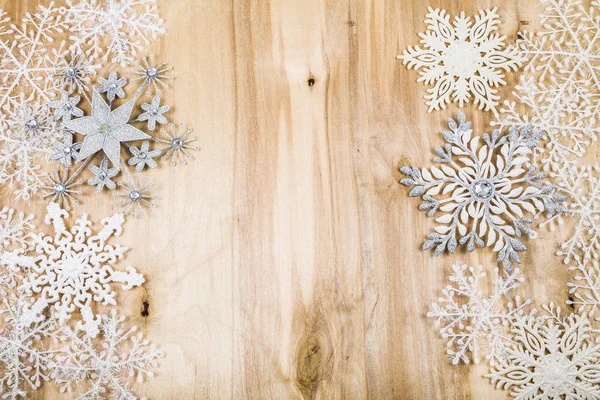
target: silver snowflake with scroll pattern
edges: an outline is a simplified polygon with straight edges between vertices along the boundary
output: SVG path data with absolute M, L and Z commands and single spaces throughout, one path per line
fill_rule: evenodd
M 479 105 L 479 109 L 494 110 L 498 103 L 499 98 L 496 87 L 506 84 L 502 70 L 506 71 L 515 70 L 522 65 L 523 58 L 515 48 L 505 46 L 504 41 L 507 38 L 496 33 L 500 21 L 495 9 L 482 10 L 475 16 L 474 21 L 463 13 L 455 17 L 452 24 L 446 11 L 429 7 L 426 21 L 428 31 L 419 34 L 423 48 L 418 46 L 410 47 L 399 57 L 409 69 L 418 69 L 421 77 L 416 81 L 435 86 L 427 90 L 426 101 L 430 111 L 444 109 L 450 102 L 458 102 L 461 107 L 473 97 L 474 104 Z
M 501 365 L 494 366 L 488 376 L 496 387 L 510 390 L 511 397 L 517 400 L 584 399 L 600 399 L 600 341 L 586 317 L 575 314 L 561 316 L 561 311 L 552 304 L 543 307 L 547 314 L 542 316 L 524 315 L 517 317 L 511 325 L 514 344 L 508 348 L 506 362 Z
M 521 239 L 524 235 L 535 236 L 535 232 L 528 226 L 532 221 L 532 217 L 546 211 L 551 215 L 567 211 L 561 204 L 565 199 L 562 195 L 556 194 L 553 186 L 540 182 L 546 175 L 537 171 L 535 166 L 529 164 L 532 151 L 537 147 L 541 133 L 526 127 L 521 129 L 511 128 L 507 135 L 496 129 L 491 135 L 472 136 L 471 123 L 465 121 L 465 115 L 459 112 L 458 121 L 449 118 L 449 130 L 442 132 L 446 145 L 434 149 L 437 156 L 434 161 L 440 164 L 429 169 L 404 166 L 399 170 L 408 177 L 401 180 L 401 184 L 412 187 L 409 193 L 411 197 L 421 196 L 424 201 L 418 208 L 431 217 L 439 215 L 435 220 L 440 224 L 427 237 L 423 249 L 433 249 L 436 256 L 446 251 L 453 253 L 459 245 L 464 245 L 471 252 L 477 247 L 490 246 L 498 254 L 497 261 L 502 263 L 507 271 L 511 269 L 512 263 L 522 263 L 518 253 L 527 250 Z
M 452 364 L 479 362 L 482 352 L 492 365 L 504 359 L 506 347 L 509 342 L 510 333 L 507 327 L 519 316 L 524 314 L 531 301 L 529 300 L 522 301 L 519 296 L 512 296 L 512 292 L 517 288 L 524 279 L 517 268 L 508 276 L 502 276 L 496 267 L 493 282 L 493 289 L 491 296 L 487 294 L 488 280 L 482 266 L 476 268 L 463 265 L 453 265 L 453 271 L 449 278 L 451 284 L 442 291 L 443 295 L 433 305 L 427 316 L 431 318 L 435 318 L 441 327 L 440 332 L 443 337 L 448 340 L 448 348 L 447 353 Z

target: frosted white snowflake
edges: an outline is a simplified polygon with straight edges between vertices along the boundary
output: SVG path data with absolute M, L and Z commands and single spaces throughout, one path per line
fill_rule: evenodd
M 23 212 L 19 212 L 6 206 L 0 210 L 0 251 L 4 251 L 11 250 L 17 246 L 26 248 L 30 246 L 32 240 L 29 234 L 36 227 L 33 223 L 34 217 L 33 213 L 27 215 Z
M 139 383 L 145 378 L 154 376 L 151 368 L 157 367 L 159 359 L 163 357 L 163 352 L 152 345 L 145 339 L 141 333 L 136 333 L 137 327 L 125 328 L 121 325 L 125 317 L 118 317 L 114 311 L 109 315 L 102 315 L 100 327 L 102 338 L 101 342 L 93 341 L 84 330 L 65 327 L 59 332 L 63 339 L 71 341 L 70 347 L 56 356 L 56 368 L 53 372 L 52 377 L 60 386 L 60 392 L 71 392 L 74 385 L 82 384 L 86 390 L 77 398 L 86 399 L 100 399 L 104 398 L 119 399 L 132 399 L 139 398 L 128 386 L 132 377 L 136 377 Z
M 39 314 L 40 310 L 35 308 L 27 297 L 3 298 L 0 313 L 3 317 L 3 323 L 0 332 L 0 386 L 3 399 L 14 399 L 27 396 L 29 390 L 37 390 L 44 381 L 48 381 L 53 370 L 54 362 L 53 358 L 56 352 L 47 347 L 49 338 L 56 338 L 56 321 L 52 318 L 43 319 Z
M 525 214 L 535 216 L 543 212 L 554 214 L 565 212 L 565 208 L 561 204 L 565 196 L 555 194 L 553 186 L 539 182 L 546 176 L 536 171 L 535 165 L 530 165 L 530 155 L 537 145 L 541 134 L 526 126 L 520 130 L 513 128 L 505 135 L 499 130 L 493 131 L 491 135 L 483 134 L 483 145 L 479 136 L 472 137 L 471 123 L 465 121 L 464 114 L 459 113 L 458 123 L 449 118 L 450 130 L 442 132 L 446 145 L 434 149 L 437 156 L 434 161 L 441 164 L 439 168 L 434 166 L 429 169 L 404 166 L 399 170 L 408 177 L 399 182 L 412 188 L 408 196 L 421 196 L 424 201 L 418 208 L 432 218 L 439 210 L 442 214 L 435 219 L 440 224 L 427 237 L 423 249 L 434 249 L 435 256 L 447 251 L 453 254 L 458 245 L 465 245 L 468 251 L 473 251 L 475 247 L 492 246 L 494 251 L 498 253 L 497 261 L 502 262 L 506 270 L 510 270 L 513 262 L 522 263 L 518 253 L 527 250 L 520 238 L 525 234 L 535 238 L 535 233 L 528 226 L 533 220 Z
M 507 350 L 506 364 L 493 367 L 488 376 L 496 387 L 509 390 L 512 397 L 517 400 L 584 399 L 600 399 L 600 341 L 590 325 L 590 321 L 583 316 L 572 314 L 561 317 L 559 308 L 554 309 L 554 305 L 543 307 L 551 316 L 539 316 L 521 315 L 512 324 L 515 344 Z
M 73 312 L 80 310 L 85 323 L 89 323 L 88 333 L 94 332 L 93 314 L 87 313 L 87 309 L 96 302 L 106 305 L 116 305 L 115 294 L 110 284 L 121 283 L 124 289 L 128 290 L 143 283 L 145 278 L 132 267 L 126 267 L 126 272 L 118 271 L 113 269 L 118 260 L 122 259 L 127 248 L 110 244 L 111 237 L 120 235 L 124 218 L 122 214 L 116 214 L 101 221 L 102 227 L 97 233 L 93 233 L 87 214 L 83 214 L 69 230 L 66 225 L 66 220 L 69 214 L 56 203 L 49 203 L 45 223 L 53 225 L 54 236 L 48 236 L 42 233 L 32 234 L 36 254 L 31 254 L 33 261 L 26 265 L 27 273 L 20 289 L 30 296 L 40 295 L 36 304 L 51 306 L 61 324 L 70 318 Z
M 546 133 L 548 141 L 542 163 L 545 168 L 556 170 L 562 167 L 575 157 L 582 156 L 591 142 L 597 139 L 599 130 L 600 112 L 600 77 L 598 73 L 600 67 L 599 32 L 597 20 L 600 16 L 598 11 L 599 1 L 592 1 L 590 7 L 584 6 L 580 0 L 542 0 L 543 13 L 539 17 L 543 29 L 536 34 L 529 32 L 521 33 L 518 42 L 521 54 L 527 58 L 525 69 L 526 73 L 514 94 L 527 108 L 527 113 L 522 116 L 514 103 L 506 102 L 497 123 L 508 124 L 530 124 Z
M 102 57 L 102 61 L 111 61 L 124 66 L 132 62 L 137 53 L 142 52 L 160 35 L 165 33 L 164 22 L 159 15 L 155 0 L 67 0 L 67 7 L 62 9 L 65 15 L 65 21 L 69 26 L 70 38 L 73 42 L 71 48 L 84 52 L 88 56 L 95 59 Z
M 423 49 L 418 46 L 408 48 L 402 56 L 398 56 L 408 68 L 420 69 L 419 73 L 421 77 L 416 81 L 435 86 L 426 90 L 429 94 L 425 96 L 430 111 L 443 109 L 451 102 L 458 102 L 461 107 L 474 95 L 474 104 L 479 105 L 479 109 L 494 110 L 498 103 L 499 98 L 496 87 L 506 84 L 502 70 L 506 71 L 515 70 L 522 65 L 523 59 L 516 48 L 504 46 L 505 36 L 500 36 L 497 32 L 500 21 L 496 12 L 497 8 L 479 11 L 473 21 L 462 12 L 452 23 L 446 11 L 429 7 L 426 21 L 428 31 L 419 34 Z
M 472 360 L 477 364 L 480 360 L 480 353 L 483 349 L 486 358 L 493 365 L 505 357 L 505 349 L 510 340 L 509 326 L 518 317 L 524 314 L 530 300 L 521 301 L 520 296 L 514 296 L 514 301 L 509 300 L 512 296 L 512 291 L 517 288 L 524 279 L 517 268 L 509 275 L 500 275 L 498 268 L 494 268 L 493 290 L 491 295 L 487 295 L 489 283 L 482 266 L 477 268 L 454 264 L 449 279 L 451 283 L 442 292 L 443 296 L 438 299 L 427 316 L 436 319 L 441 326 L 440 334 L 449 341 L 447 353 L 452 363 L 456 364 L 463 362 L 468 363 Z

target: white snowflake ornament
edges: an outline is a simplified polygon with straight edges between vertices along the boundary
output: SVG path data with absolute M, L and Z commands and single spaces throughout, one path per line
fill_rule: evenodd
M 512 325 L 514 345 L 507 349 L 506 363 L 491 369 L 491 373 L 487 376 L 496 387 L 509 390 L 512 398 L 519 400 L 583 399 L 600 399 L 600 341 L 590 325 L 590 321 L 583 316 L 572 314 L 561 317 L 559 307 L 555 310 L 553 304 L 545 308 L 550 313 L 549 317 L 537 317 L 529 315 L 519 316 Z
M 465 114 L 459 113 L 458 122 L 449 118 L 450 130 L 442 132 L 446 145 L 434 149 L 437 156 L 434 161 L 440 164 L 429 169 L 404 166 L 399 170 L 408 177 L 399 182 L 412 188 L 408 195 L 414 197 L 421 196 L 424 201 L 418 208 L 432 218 L 437 215 L 435 232 L 428 235 L 423 248 L 434 250 L 435 256 L 447 251 L 453 254 L 459 245 L 463 245 L 471 252 L 477 247 L 490 246 L 498 254 L 497 261 L 502 263 L 508 272 L 514 262 L 522 263 L 518 253 L 527 250 L 521 239 L 524 234 L 535 238 L 535 232 L 528 226 L 536 215 L 543 212 L 551 214 L 563 213 L 567 210 L 560 204 L 565 200 L 563 195 L 555 194 L 553 186 L 539 182 L 546 177 L 537 171 L 530 158 L 532 152 L 536 147 L 541 134 L 527 127 L 520 130 L 513 128 L 506 135 L 497 129 L 490 135 L 472 136 L 471 123 L 465 121 Z
M 48 236 L 42 233 L 34 234 L 33 239 L 35 250 L 29 265 L 23 265 L 29 269 L 20 289 L 30 296 L 39 296 L 38 303 L 51 306 L 61 324 L 70 319 L 73 312 L 80 309 L 85 323 L 90 322 L 93 317 L 86 311 L 93 303 L 100 303 L 107 305 L 116 305 L 115 294 L 111 284 L 120 283 L 125 291 L 141 285 L 145 278 L 129 265 L 123 272 L 113 268 L 128 249 L 117 245 L 110 244 L 111 237 L 120 235 L 124 219 L 123 214 L 116 214 L 101 221 L 102 227 L 97 234 L 93 232 L 87 214 L 83 214 L 69 230 L 65 224 L 69 214 L 56 203 L 50 203 L 47 208 L 46 224 L 53 224 L 54 236 Z
M 522 301 L 519 296 L 514 296 L 514 301 L 510 300 L 513 290 L 517 288 L 524 279 L 518 269 L 508 276 L 502 276 L 496 267 L 493 282 L 493 291 L 491 295 L 487 294 L 487 278 L 482 266 L 476 268 L 463 265 L 453 265 L 453 272 L 449 279 L 452 284 L 446 287 L 442 292 L 443 296 L 438 299 L 426 316 L 436 319 L 441 328 L 440 333 L 448 342 L 447 354 L 452 364 L 463 362 L 468 364 L 472 360 L 477 364 L 480 360 L 480 353 L 487 351 L 485 357 L 492 365 L 505 357 L 505 350 L 510 332 L 508 326 L 519 316 L 525 314 L 525 308 L 532 302 L 528 300 Z
M 6 206 L 0 210 L 0 252 L 11 250 L 17 246 L 27 248 L 31 245 L 31 238 L 28 234 L 36 228 L 33 223 L 34 215 L 30 214 L 27 215 L 23 212 L 19 212 Z
M 63 339 L 71 343 L 69 347 L 56 356 L 56 368 L 53 372 L 52 377 L 60 386 L 61 393 L 72 391 L 75 385 L 84 387 L 84 392 L 77 398 L 86 399 L 100 399 L 104 398 L 119 399 L 134 399 L 139 397 L 128 387 L 132 377 L 136 377 L 138 382 L 142 381 L 144 377 L 153 377 L 152 368 L 158 367 L 158 360 L 163 357 L 163 352 L 149 343 L 135 327 L 127 329 L 122 326 L 125 317 L 118 317 L 114 311 L 111 315 L 101 315 L 100 331 L 102 339 L 99 343 L 95 341 L 81 329 L 72 330 L 69 326 L 62 328 L 59 334 Z
M 420 33 L 422 48 L 418 46 L 410 47 L 398 58 L 410 69 L 419 70 L 420 77 L 417 81 L 432 86 L 425 97 L 430 112 L 434 110 L 445 109 L 447 103 L 458 102 L 461 107 L 473 97 L 474 104 L 479 105 L 479 109 L 494 110 L 500 97 L 496 95 L 498 86 L 506 84 L 502 70 L 507 72 L 518 69 L 524 60 L 517 50 L 504 44 L 505 37 L 496 33 L 500 21 L 496 12 L 497 8 L 479 11 L 473 21 L 463 12 L 450 23 L 450 17 L 446 11 L 429 7 L 426 22 L 428 31 Z

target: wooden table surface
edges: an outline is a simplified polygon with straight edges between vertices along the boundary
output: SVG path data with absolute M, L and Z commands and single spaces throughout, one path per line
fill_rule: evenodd
M 428 114 L 416 71 L 408 70 L 394 56 L 418 42 L 428 5 L 446 8 L 451 15 L 497 6 L 503 22 L 500 30 L 513 42 L 524 20 L 534 27 L 539 9 L 535 0 L 478 1 L 340 0 L 158 0 L 168 31 L 152 49 L 159 58 L 172 64 L 176 78 L 165 101 L 174 107 L 176 119 L 195 127 L 202 148 L 195 162 L 183 168 L 162 167 L 151 173 L 160 199 L 146 217 L 128 220 L 119 242 L 130 248 L 125 262 L 146 275 L 145 287 L 119 293 L 119 311 L 144 328 L 149 338 L 167 352 L 155 377 L 136 388 L 152 399 L 506 399 L 508 393 L 495 390 L 485 378 L 486 364 L 451 367 L 445 355 L 446 346 L 433 322 L 424 316 L 447 282 L 452 263 L 484 264 L 490 273 L 496 265 L 491 250 L 435 257 L 420 247 L 435 222 L 416 210 L 420 200 L 407 197 L 408 190 L 398 184 L 398 163 L 423 166 L 432 164 L 432 147 L 443 143 L 440 133 L 449 117 L 456 117 L 458 106 Z M 551 300 L 564 305 L 568 272 L 554 252 L 560 238 L 540 228 L 538 240 L 529 241 L 522 268 L 527 279 L 520 292 L 540 303 Z M 89 212 L 95 221 L 111 213 L 114 200 L 109 196 L 87 196 L 73 213 Z M 463 108 L 478 133 L 488 132 L 493 113 L 480 111 L 470 104 Z M 0 6 L 16 19 L 35 7 L 37 0 L 0 0 Z M 55 398 L 57 392 L 48 384 L 35 398 Z M 44 203 L 37 200 L 30 207 L 43 216 Z M 147 318 L 141 315 L 143 300 L 149 305 Z M 512 90 L 507 86 L 500 92 L 505 98 Z M 507 80 L 513 84 L 518 76 L 512 73 Z M 11 201 L 4 190 L 3 202 Z

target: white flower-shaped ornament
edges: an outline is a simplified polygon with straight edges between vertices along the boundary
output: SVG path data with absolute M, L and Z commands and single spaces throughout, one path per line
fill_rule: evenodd
M 416 81 L 435 86 L 427 90 L 426 101 L 430 111 L 442 109 L 451 102 L 458 102 L 461 107 L 473 96 L 475 105 L 479 105 L 479 109 L 494 110 L 500 97 L 495 94 L 499 85 L 505 85 L 503 70 L 507 72 L 515 70 L 522 65 L 524 59 L 515 48 L 504 46 L 505 37 L 495 33 L 500 22 L 495 8 L 491 10 L 482 10 L 474 17 L 474 22 L 463 12 L 450 23 L 450 17 L 446 11 L 429 7 L 426 22 L 428 31 L 419 34 L 423 48 L 410 46 L 402 55 L 398 56 L 409 69 L 419 70 L 420 78 Z
M 506 270 L 510 270 L 513 262 L 521 263 L 518 253 L 527 250 L 520 238 L 524 235 L 536 235 L 528 226 L 533 220 L 525 214 L 533 216 L 545 211 L 550 214 L 567 212 L 561 204 L 566 197 L 554 193 L 554 186 L 538 182 L 545 178 L 545 174 L 537 172 L 535 165 L 529 165 L 531 152 L 537 147 L 541 132 L 534 132 L 531 128 L 511 129 L 507 135 L 502 135 L 500 130 L 496 130 L 490 135 L 483 135 L 483 146 L 479 136 L 472 137 L 471 123 L 465 121 L 465 115 L 459 112 L 458 123 L 449 118 L 450 131 L 441 132 L 448 144 L 434 149 L 437 156 L 434 161 L 440 163 L 440 167 L 433 166 L 430 170 L 406 166 L 401 167 L 400 171 L 409 177 L 400 181 L 404 185 L 413 187 L 409 193 L 411 197 L 421 196 L 424 201 L 418 208 L 422 211 L 427 211 L 427 216 L 434 216 L 438 211 L 444 213 L 435 219 L 439 224 L 427 238 L 423 249 L 434 249 L 436 256 L 445 251 L 453 253 L 459 244 L 466 245 L 468 251 L 473 251 L 475 247 L 492 246 L 495 252 L 499 252 L 497 261 L 502 262 Z

